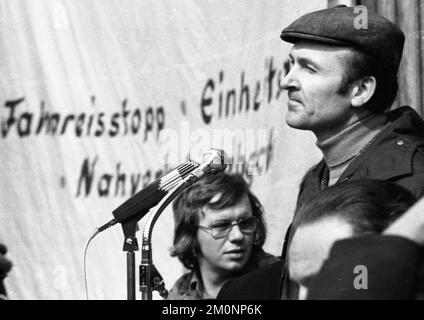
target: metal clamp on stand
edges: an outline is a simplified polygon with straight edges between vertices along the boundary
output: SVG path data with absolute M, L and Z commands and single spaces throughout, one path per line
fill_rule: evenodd
M 138 230 L 138 219 L 136 218 L 134 219 L 130 219 L 122 223 L 121 223 L 124 235 L 124 240 L 123 251 L 127 253 L 127 300 L 136 300 L 135 279 L 135 251 L 139 250 L 137 239 L 135 235 Z
M 158 291 L 162 298 L 166 298 L 168 294 L 162 277 L 154 265 L 152 259 L 152 249 L 151 240 L 153 228 L 157 220 L 166 207 L 190 184 L 188 180 L 184 180 L 165 198 L 157 211 L 150 214 L 143 230 L 142 255 L 140 270 L 140 289 L 142 296 L 142 300 L 152 300 L 152 291 Z
M 157 291 L 162 298 L 166 298 L 168 295 L 168 291 L 165 287 L 164 281 L 162 277 L 154 265 L 155 264 L 149 263 L 152 261 L 151 256 L 149 259 L 148 255 L 152 256 L 149 248 L 143 246 L 142 253 L 142 261 L 140 267 L 140 289 L 142 293 L 142 300 L 152 300 L 152 291 Z

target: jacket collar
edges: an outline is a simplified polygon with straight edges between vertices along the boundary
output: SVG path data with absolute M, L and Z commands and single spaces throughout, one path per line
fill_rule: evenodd
M 337 167 L 356 157 L 364 148 L 384 127 L 387 121 L 387 117 L 385 114 L 377 115 L 369 113 L 367 115 L 349 126 L 337 134 L 323 141 L 317 141 L 316 146 L 322 151 L 325 161 L 329 168 Z
M 388 117 L 389 123 L 370 146 L 367 151 L 356 158 L 343 173 L 338 182 L 346 181 L 354 175 L 358 178 L 369 178 L 385 180 L 397 177 L 411 174 L 413 172 L 412 163 L 412 158 L 420 139 L 424 139 L 424 123 L 418 114 L 411 107 L 402 107 L 388 113 Z

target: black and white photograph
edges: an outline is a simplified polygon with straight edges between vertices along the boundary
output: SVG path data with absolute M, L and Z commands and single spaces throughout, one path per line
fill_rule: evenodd
M 155 300 L 154 319 L 226 317 L 272 319 L 271 310 L 297 300 L 424 300 L 424 1 L 413 0 L 99 0 L 0 0 L 0 300 L 17 301 Z

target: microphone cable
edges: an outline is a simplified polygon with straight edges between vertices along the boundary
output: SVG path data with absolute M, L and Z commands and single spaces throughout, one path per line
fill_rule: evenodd
M 99 231 L 97 227 L 93 232 L 89 239 L 87 241 L 85 245 L 83 256 L 83 270 L 84 280 L 85 294 L 86 300 L 89 300 L 88 291 L 87 275 L 86 264 L 86 258 L 88 247 L 91 241 L 100 231 Z

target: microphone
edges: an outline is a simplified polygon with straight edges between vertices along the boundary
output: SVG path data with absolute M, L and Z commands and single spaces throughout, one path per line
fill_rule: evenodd
M 226 166 L 225 161 L 225 153 L 221 150 L 215 149 L 211 149 L 206 152 L 203 155 L 201 164 L 192 160 L 180 165 L 173 170 L 153 182 L 130 198 L 113 211 L 114 218 L 107 222 L 97 229 L 97 233 L 103 231 L 119 222 L 122 222 L 136 216 L 140 219 L 153 207 L 157 205 L 167 194 L 171 190 L 182 182 L 189 186 L 205 175 L 210 173 L 214 174 L 219 172 L 225 170 Z

